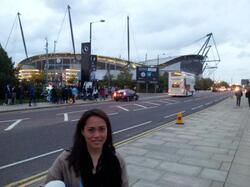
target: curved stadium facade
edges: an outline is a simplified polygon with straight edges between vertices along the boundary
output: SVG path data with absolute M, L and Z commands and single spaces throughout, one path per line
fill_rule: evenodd
M 20 67 L 19 76 L 20 79 L 29 79 L 33 73 L 37 73 L 41 71 L 46 71 L 46 63 L 48 60 L 48 73 L 49 81 L 57 82 L 58 81 L 67 81 L 68 78 L 73 75 L 77 77 L 80 81 L 81 74 L 80 76 L 81 70 L 81 54 L 77 54 L 75 55 L 71 53 L 51 53 L 47 55 L 46 54 L 38 55 L 24 59 L 17 65 Z M 97 56 L 97 64 L 96 79 L 99 80 L 103 79 L 103 77 L 107 72 L 108 69 L 111 74 L 117 75 L 121 68 L 127 64 L 127 61 L 121 59 L 103 56 Z M 137 67 L 133 63 L 133 68 Z
M 46 70 L 46 63 L 48 60 L 48 80 L 52 82 L 58 82 L 67 81 L 73 74 L 79 81 L 81 78 L 81 54 L 63 53 L 51 53 L 47 55 L 45 54 L 32 56 L 21 61 L 18 65 L 20 67 L 19 76 L 20 79 L 27 79 L 31 78 L 31 75 L 35 73 L 35 74 Z M 154 59 L 138 63 L 131 63 L 133 78 L 135 81 L 136 73 L 136 66 L 142 66 L 146 65 L 151 66 L 155 66 L 159 65 L 160 72 L 177 71 L 183 71 L 192 73 L 200 77 L 202 73 L 203 63 L 204 57 L 200 55 L 182 55 L 184 56 L 162 58 L 160 59 Z M 122 67 L 128 64 L 128 61 L 117 58 L 110 57 L 97 55 L 96 76 L 96 80 L 102 80 L 109 70 L 110 74 L 114 76 L 118 75 Z

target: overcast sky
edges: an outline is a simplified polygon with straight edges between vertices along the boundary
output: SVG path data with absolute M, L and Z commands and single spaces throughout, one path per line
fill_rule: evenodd
M 158 54 L 161 58 L 169 56 L 175 56 L 189 54 L 197 54 L 205 40 L 198 40 L 212 32 L 215 40 L 221 61 L 219 63 L 211 62 L 209 66 L 217 66 L 217 69 L 209 69 L 204 72 L 204 76 L 212 78 L 214 80 L 224 80 L 230 83 L 240 83 L 240 79 L 250 79 L 250 0 L 244 0 L 138 0 L 33 0 L 1 0 L 0 13 L 0 42 L 2 46 L 12 58 L 17 63 L 26 58 L 17 16 L 17 12 L 21 12 L 21 19 L 29 58 L 31 56 L 45 53 L 45 38 L 48 37 L 49 47 L 49 52 L 54 52 L 54 41 L 57 39 L 56 52 L 73 52 L 67 9 L 67 5 L 71 5 L 71 15 L 75 42 L 76 52 L 80 53 L 81 43 L 89 41 L 90 22 L 106 19 L 105 23 L 92 23 L 92 53 L 105 56 L 127 58 L 127 16 L 130 16 L 130 32 L 131 60 L 138 62 L 146 59 L 156 59 Z M 215 47 L 211 40 L 211 48 L 208 56 L 210 60 L 218 59 Z

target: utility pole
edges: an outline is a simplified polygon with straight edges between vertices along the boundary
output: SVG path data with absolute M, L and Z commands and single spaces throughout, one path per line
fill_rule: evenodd
M 49 63 L 48 58 L 48 41 L 47 36 L 45 39 L 46 43 L 45 47 L 46 53 L 46 57 L 45 72 L 45 88 L 48 84 L 48 67 Z

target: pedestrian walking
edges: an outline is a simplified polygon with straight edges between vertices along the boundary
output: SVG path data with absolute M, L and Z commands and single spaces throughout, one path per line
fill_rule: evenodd
M 87 187 L 128 187 L 128 180 L 126 167 L 124 159 L 116 152 L 112 139 L 112 131 L 110 121 L 106 113 L 98 109 L 91 109 L 93 110 L 86 111 L 78 122 L 76 127 L 73 146 L 70 151 L 63 151 L 57 158 L 48 172 L 46 179 L 46 183 L 55 180 L 60 180 L 64 182 L 66 186 L 74 187 L 78 187 L 82 186 Z
M 14 105 L 16 104 L 17 92 L 17 88 L 18 87 L 14 86 L 12 88 L 12 95 L 11 104 Z
M 239 90 L 236 90 L 235 94 L 236 98 L 236 106 L 240 106 L 241 100 L 241 98 L 243 94 L 241 88 L 237 89 Z
M 248 100 L 249 108 L 250 106 L 250 88 L 248 88 L 246 94 L 245 95 Z
M 35 89 L 33 85 L 32 84 L 29 88 L 29 106 L 31 106 L 32 101 L 33 103 L 34 107 L 36 105 L 35 96 Z
M 22 104 L 23 103 L 24 95 L 24 89 L 22 85 L 19 85 L 18 89 L 17 90 L 17 97 L 19 101 L 19 104 Z
M 94 88 L 93 92 L 93 96 L 95 100 L 96 102 L 98 98 L 98 89 L 96 88 Z
M 12 94 L 12 90 L 10 85 L 8 83 L 5 87 L 4 91 L 5 93 L 5 103 L 6 105 L 10 105 L 11 104 Z

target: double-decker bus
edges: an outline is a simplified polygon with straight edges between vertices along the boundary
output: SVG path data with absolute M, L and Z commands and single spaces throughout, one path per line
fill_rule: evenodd
M 195 79 L 195 75 L 193 74 L 181 71 L 175 71 L 173 72 L 169 72 L 169 82 L 168 91 L 168 95 L 173 96 L 192 96 L 195 90 L 194 91 Z

